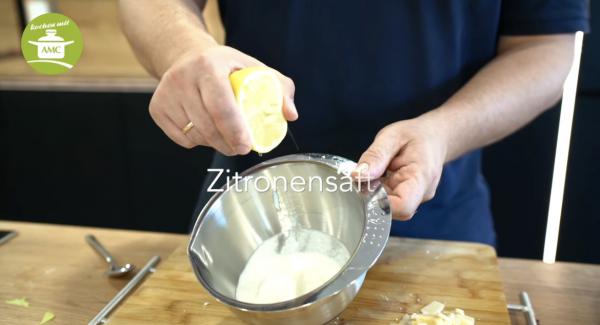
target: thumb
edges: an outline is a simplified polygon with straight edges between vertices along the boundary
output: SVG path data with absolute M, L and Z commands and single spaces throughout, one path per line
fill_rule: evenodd
M 369 148 L 362 154 L 356 167 L 351 175 L 358 179 L 373 179 L 381 177 L 385 172 L 390 162 L 397 154 L 400 148 L 400 140 L 395 136 L 385 132 L 379 134 Z
M 294 121 L 298 119 L 298 113 L 294 101 L 295 85 L 292 79 L 280 74 L 280 79 L 281 79 L 284 96 L 283 103 L 283 113 L 286 120 L 290 121 Z
M 287 121 L 294 121 L 298 119 L 298 113 L 293 99 L 286 95 L 284 95 L 283 106 L 283 112 L 284 116 Z

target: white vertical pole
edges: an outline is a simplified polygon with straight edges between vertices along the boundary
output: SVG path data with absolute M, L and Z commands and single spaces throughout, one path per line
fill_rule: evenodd
M 580 31 L 575 34 L 575 46 L 572 66 L 564 84 L 557 140 L 549 206 L 543 257 L 543 261 L 550 264 L 554 263 L 556 259 L 557 247 L 560 226 L 568 159 L 576 95 L 583 39 L 583 32 Z

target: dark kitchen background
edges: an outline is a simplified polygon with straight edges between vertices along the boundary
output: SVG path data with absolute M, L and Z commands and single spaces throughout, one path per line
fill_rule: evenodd
M 212 152 L 201 148 L 187 150 L 176 146 L 155 126 L 146 110 L 152 94 L 140 92 L 113 92 L 0 90 L 0 219 L 177 232 L 187 232 L 195 202 Z M 558 107 L 547 112 L 532 124 L 510 137 L 486 149 L 484 170 L 492 190 L 493 208 L 499 241 L 498 255 L 541 259 L 543 248 L 559 114 Z M 591 33 L 585 37 L 578 95 L 572 137 L 558 256 L 558 260 L 600 263 L 600 82 L 600 33 Z M 592 7 L 592 30 L 600 30 L 600 26 L 594 18 L 600 16 L 600 6 Z

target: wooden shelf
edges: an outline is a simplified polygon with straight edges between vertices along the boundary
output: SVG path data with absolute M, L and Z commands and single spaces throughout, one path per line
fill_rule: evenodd
M 20 32 L 14 1 L 0 1 L 0 90 L 78 91 L 137 92 L 153 92 L 157 83 L 137 61 L 119 26 L 116 0 L 58 0 L 57 5 L 58 11 L 74 19 L 83 34 L 84 46 L 83 54 L 74 69 L 61 76 L 44 76 L 37 73 L 27 64 L 21 55 L 19 42 Z M 217 40 L 222 42 L 223 34 L 216 1 L 209 1 L 205 11 L 205 17 L 209 28 Z

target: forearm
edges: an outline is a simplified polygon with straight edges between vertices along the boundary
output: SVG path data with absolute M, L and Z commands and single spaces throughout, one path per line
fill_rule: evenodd
M 191 51 L 201 51 L 209 47 L 216 46 L 217 42 L 209 35 L 202 19 L 202 8 L 205 1 L 179 0 L 119 0 L 119 11 L 122 28 L 140 62 L 154 76 L 160 78 L 169 67 L 180 57 Z
M 500 39 L 498 56 L 483 68 L 461 89 L 439 108 L 425 114 L 421 118 L 433 122 L 447 140 L 446 161 L 450 161 L 467 152 L 484 146 L 499 140 L 525 125 L 558 101 L 562 92 L 562 86 L 570 68 L 572 60 L 574 36 L 566 35 L 510 37 Z

